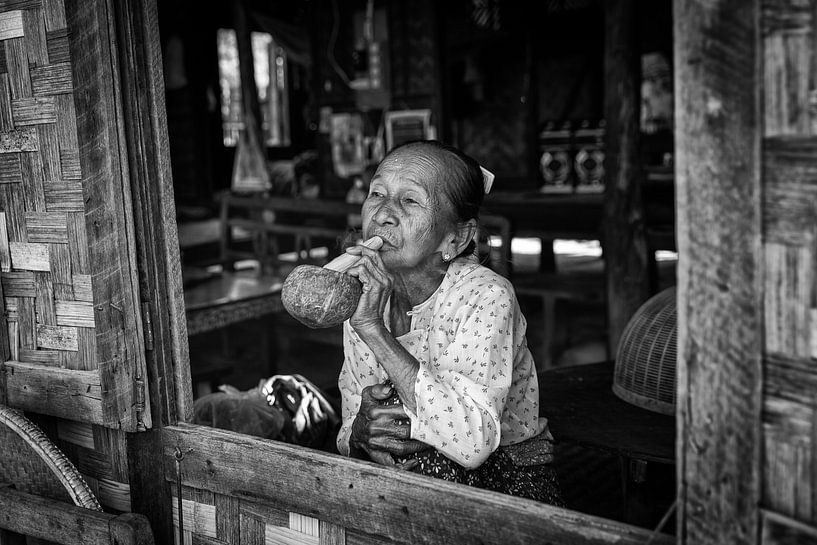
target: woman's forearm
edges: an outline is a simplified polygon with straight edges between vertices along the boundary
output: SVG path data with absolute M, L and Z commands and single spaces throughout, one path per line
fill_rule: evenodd
M 360 337 L 370 349 L 378 362 L 385 370 L 396 389 L 402 403 L 410 411 L 416 414 L 415 385 L 416 379 L 419 368 L 419 363 L 391 334 L 385 327 L 385 325 L 369 332 L 357 332 Z

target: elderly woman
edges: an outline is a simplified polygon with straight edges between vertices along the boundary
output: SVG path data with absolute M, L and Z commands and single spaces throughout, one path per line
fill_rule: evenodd
M 372 178 L 367 199 L 362 206 L 364 238 L 380 235 L 384 243 L 377 251 L 358 245 L 346 251 L 363 257 L 349 272 L 363 283 L 363 292 L 354 315 L 344 324 L 344 364 L 339 378 L 343 422 L 337 441 L 339 452 L 442 478 L 560 505 L 561 501 L 553 469 L 551 444 L 545 420 L 538 415 L 538 385 L 535 366 L 525 339 L 526 324 L 509 281 L 477 262 L 473 243 L 478 226 L 478 212 L 488 187 L 486 172 L 472 158 L 452 147 L 433 141 L 407 143 L 389 152 Z

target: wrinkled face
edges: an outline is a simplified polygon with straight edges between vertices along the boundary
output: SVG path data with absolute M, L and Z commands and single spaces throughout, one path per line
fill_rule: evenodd
M 420 151 L 400 150 L 383 161 L 372 179 L 368 196 L 362 207 L 363 231 L 366 238 L 376 235 L 383 237 L 384 244 L 380 251 L 384 263 L 389 270 L 420 268 L 439 266 L 440 253 L 444 249 L 445 243 L 453 238 L 454 228 L 452 213 L 442 192 L 434 187 L 442 173 L 433 160 L 433 155 Z

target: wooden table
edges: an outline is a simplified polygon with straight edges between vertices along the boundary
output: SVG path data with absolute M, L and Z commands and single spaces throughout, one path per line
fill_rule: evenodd
M 540 413 L 548 419 L 549 427 L 557 441 L 567 441 L 615 455 L 620 458 L 626 522 L 648 527 L 654 526 L 672 502 L 655 501 L 654 483 L 647 480 L 648 464 L 658 464 L 671 479 L 675 461 L 675 416 L 648 411 L 618 398 L 612 391 L 614 362 L 601 363 L 552 369 L 539 374 L 540 397 Z
M 253 270 L 233 273 L 225 272 L 185 288 L 185 300 L 188 335 L 194 335 L 222 328 L 234 323 L 263 316 L 283 310 L 280 294 L 283 280 L 277 276 L 258 276 Z

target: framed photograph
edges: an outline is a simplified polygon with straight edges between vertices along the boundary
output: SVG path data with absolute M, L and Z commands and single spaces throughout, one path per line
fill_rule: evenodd
M 387 112 L 384 119 L 386 147 L 387 151 L 401 144 L 409 141 L 433 139 L 435 137 L 433 128 L 430 122 L 431 117 L 431 113 L 430 109 L 420 109 L 418 110 L 408 110 Z

